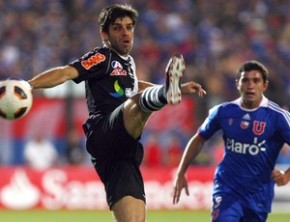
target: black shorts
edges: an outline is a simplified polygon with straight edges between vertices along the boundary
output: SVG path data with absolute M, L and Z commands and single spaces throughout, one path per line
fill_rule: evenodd
M 123 119 L 123 105 L 121 105 L 109 115 L 100 119 L 94 124 L 89 123 L 89 126 L 93 128 L 87 130 L 87 142 L 86 144 L 88 152 L 92 155 L 92 161 L 97 172 L 105 187 L 107 201 L 110 208 L 120 199 L 125 196 L 132 196 L 145 202 L 145 195 L 143 179 L 139 167 L 143 157 L 143 147 L 139 140 L 131 137 L 127 132 L 124 126 Z

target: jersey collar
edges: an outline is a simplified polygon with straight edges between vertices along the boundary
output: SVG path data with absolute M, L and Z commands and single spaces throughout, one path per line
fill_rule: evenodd
M 270 100 L 263 95 L 262 100 L 260 104 L 257 108 L 253 109 L 247 109 L 241 106 L 242 102 L 242 98 L 240 97 L 237 99 L 232 102 L 236 104 L 241 108 L 241 109 L 249 111 L 254 111 L 261 107 L 268 107 L 269 101 Z

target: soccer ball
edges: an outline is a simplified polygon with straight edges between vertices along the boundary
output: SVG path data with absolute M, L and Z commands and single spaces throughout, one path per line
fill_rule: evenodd
M 0 116 L 8 120 L 13 120 L 18 119 L 23 117 L 28 113 L 32 106 L 33 100 L 32 92 L 29 83 L 23 80 L 12 79 L 8 79 L 1 82 L 0 80 Z

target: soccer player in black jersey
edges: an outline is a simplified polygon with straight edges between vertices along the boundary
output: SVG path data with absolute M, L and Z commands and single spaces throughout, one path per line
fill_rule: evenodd
M 138 12 L 129 5 L 113 4 L 103 9 L 99 16 L 100 33 L 104 46 L 96 48 L 77 60 L 67 65 L 51 69 L 37 75 L 28 81 L 33 89 L 42 88 L 49 88 L 63 83 L 68 80 L 72 80 L 77 83 L 85 81 L 86 95 L 89 117 L 83 127 L 87 138 L 86 147 L 92 158 L 93 164 L 100 178 L 104 184 L 108 204 L 113 213 L 116 221 L 137 222 L 145 221 L 146 216 L 144 184 L 139 167 L 143 157 L 143 148 L 139 140 L 145 125 L 152 112 L 159 110 L 167 104 L 175 105 L 181 101 L 181 94 L 197 93 L 200 97 L 206 93 L 198 83 L 192 81 L 181 84 L 180 82 L 185 69 L 184 59 L 181 55 L 172 56 L 166 68 L 166 82 L 162 85 L 157 85 L 147 82 L 137 80 L 134 59 L 129 55 L 133 45 L 134 30 L 138 17 Z

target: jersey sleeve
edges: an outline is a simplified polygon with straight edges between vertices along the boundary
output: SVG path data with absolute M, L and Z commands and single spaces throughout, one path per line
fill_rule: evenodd
M 284 141 L 289 145 L 290 145 L 290 113 L 288 111 L 284 111 L 282 114 L 282 117 L 280 122 L 279 120 L 280 125 L 279 129 L 280 133 L 281 136 Z
M 70 63 L 69 65 L 77 69 L 79 75 L 77 78 L 73 79 L 74 82 L 79 83 L 85 80 L 92 78 L 102 78 L 106 73 L 107 68 L 109 63 L 108 60 L 110 56 L 110 55 L 109 51 L 104 48 L 97 48 L 93 50 L 85 54 L 85 55 L 78 59 Z
M 222 106 L 218 105 L 209 110 L 209 113 L 207 117 L 203 123 L 200 127 L 198 131 L 198 133 L 202 138 L 206 140 L 210 138 L 212 136 L 220 129 L 219 118 L 219 112 Z

